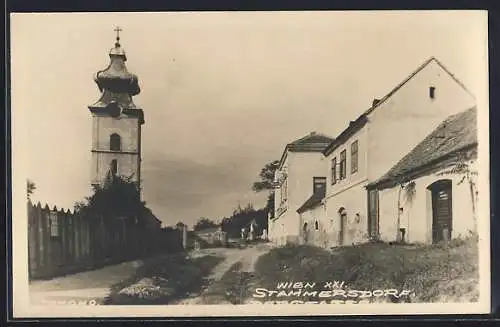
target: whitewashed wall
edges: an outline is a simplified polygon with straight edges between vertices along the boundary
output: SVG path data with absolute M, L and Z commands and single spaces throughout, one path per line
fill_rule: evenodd
M 300 243 L 305 244 L 307 239 L 307 244 L 311 244 L 322 247 L 332 247 L 336 245 L 337 236 L 335 235 L 336 229 L 334 225 L 334 221 L 327 219 L 326 208 L 324 205 L 320 204 L 313 208 L 304 212 L 300 216 L 301 220 L 301 234 Z M 304 223 L 308 223 L 308 232 L 305 236 L 303 229 Z M 318 229 L 314 226 L 318 221 Z
M 415 243 L 432 243 L 432 203 L 431 192 L 426 188 L 431 184 L 441 179 L 452 179 L 452 239 L 469 235 L 470 231 L 474 231 L 474 222 L 471 193 L 467 182 L 457 185 L 461 179 L 461 175 L 438 175 L 438 172 L 431 175 L 424 176 L 415 180 L 415 192 L 414 197 L 411 202 L 407 198 L 404 189 L 401 193 L 401 202 L 403 209 L 403 213 L 400 221 L 401 227 L 406 229 L 406 238 L 408 242 Z M 380 191 L 380 236 L 383 241 L 395 241 L 397 237 L 398 190 L 399 186 L 392 188 Z
M 109 150 L 110 146 L 110 135 L 114 133 L 120 134 L 122 151 L 134 152 L 139 151 L 139 119 L 135 117 L 129 117 L 123 116 L 118 118 L 114 118 L 106 116 L 101 116 L 93 115 L 93 149 L 100 150 Z
M 333 152 L 327 156 L 326 160 L 328 164 L 327 183 L 326 210 L 325 220 L 334 227 L 330 233 L 335 237 L 332 243 L 338 244 L 338 237 L 340 230 L 340 218 L 338 213 L 339 207 L 344 207 L 347 211 L 347 231 L 344 238 L 344 243 L 360 242 L 367 230 L 367 193 L 365 187 L 367 183 L 368 159 L 368 135 L 366 125 L 354 134 Z M 332 185 L 332 178 L 331 169 L 332 159 L 336 156 L 338 164 L 340 161 L 340 153 L 346 149 L 346 156 L 347 160 L 346 164 L 347 170 L 345 179 L 339 180 L 339 169 L 337 166 L 337 179 L 336 183 Z M 358 142 L 358 170 L 354 173 L 351 172 L 351 144 L 357 140 Z M 355 213 L 359 213 L 361 218 L 359 222 L 355 222 Z
M 346 232 L 344 238 L 344 244 L 349 244 L 367 241 L 367 192 L 365 188 L 367 182 L 363 182 L 353 185 L 352 187 L 341 192 L 332 197 L 328 198 L 327 203 L 327 220 L 333 220 L 333 225 L 335 229 L 334 234 L 338 235 L 341 228 L 341 220 L 338 212 L 339 208 L 344 207 L 347 212 Z M 359 221 L 356 220 L 356 214 L 359 214 Z
M 276 188 L 275 197 L 275 216 L 279 218 L 275 221 L 272 233 L 269 238 L 280 244 L 287 242 L 298 243 L 301 229 L 300 216 L 296 211 L 313 194 L 313 177 L 319 177 L 324 176 L 327 170 L 325 158 L 322 153 L 316 152 L 288 152 L 287 157 L 284 163 L 287 167 L 287 198 L 286 211 L 279 216 L 280 190 Z
M 120 134 L 121 142 L 121 152 L 92 152 L 91 178 L 93 183 L 97 183 L 103 181 L 110 166 L 111 160 L 116 159 L 118 164 L 118 175 L 133 176 L 132 180 L 137 182 L 140 177 L 140 156 L 136 153 L 140 151 L 140 127 L 138 118 L 128 117 L 121 117 L 117 119 L 110 117 L 93 115 L 92 149 L 100 151 L 110 151 L 110 135 L 114 133 Z

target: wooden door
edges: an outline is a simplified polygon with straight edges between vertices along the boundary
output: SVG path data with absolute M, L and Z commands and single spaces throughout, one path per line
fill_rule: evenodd
M 445 238 L 450 239 L 452 230 L 452 186 L 451 181 L 445 180 L 447 181 L 441 181 L 432 186 L 432 203 L 433 221 L 432 225 L 433 243 L 437 243 L 444 240 Z
M 340 225 L 339 240 L 339 244 L 342 245 L 343 245 L 346 239 L 347 218 L 347 214 L 345 213 L 341 213 L 340 216 Z

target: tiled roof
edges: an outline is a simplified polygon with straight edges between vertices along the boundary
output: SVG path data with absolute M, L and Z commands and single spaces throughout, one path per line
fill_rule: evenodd
M 295 151 L 299 152 L 304 151 L 322 151 L 334 140 L 332 137 L 319 133 L 313 132 L 309 134 L 288 144 L 287 149 L 291 151 Z
M 292 142 L 287 144 L 282 154 L 279 165 L 281 167 L 286 157 L 288 151 L 293 152 L 323 152 L 330 143 L 335 139 L 327 135 L 315 132 L 311 132 L 311 133 L 303 137 Z
M 313 193 L 310 198 L 308 198 L 305 202 L 297 211 L 299 214 L 304 212 L 315 207 L 321 203 L 325 196 L 324 193 Z
M 404 180 L 409 174 L 414 172 L 424 166 L 438 162 L 449 155 L 472 146 L 477 145 L 477 111 L 475 106 L 463 112 L 450 116 L 444 121 L 408 154 L 404 157 L 383 176 L 375 182 L 369 184 L 367 187 L 371 187 L 378 186 L 384 183 L 393 184 L 399 180 Z

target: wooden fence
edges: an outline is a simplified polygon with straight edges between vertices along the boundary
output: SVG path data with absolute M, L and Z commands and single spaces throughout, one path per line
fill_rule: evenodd
M 62 209 L 43 207 L 39 203 L 35 205 L 28 201 L 28 262 L 30 279 L 48 278 L 95 268 L 108 264 L 117 263 L 163 252 L 174 252 L 182 249 L 182 241 L 179 233 L 169 233 L 159 228 L 149 228 L 139 227 L 135 218 L 124 218 L 105 219 L 101 217 L 87 217 Z

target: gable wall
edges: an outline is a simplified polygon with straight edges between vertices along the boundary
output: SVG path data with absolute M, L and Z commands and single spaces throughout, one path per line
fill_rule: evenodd
M 410 80 L 386 101 L 377 108 L 369 115 L 368 132 L 368 150 L 369 156 L 368 179 L 372 181 L 382 176 L 404 156 L 408 153 L 444 120 L 451 115 L 468 109 L 475 105 L 475 100 L 435 62 L 433 61 Z M 429 93 L 429 86 L 435 86 L 435 99 L 430 99 Z

